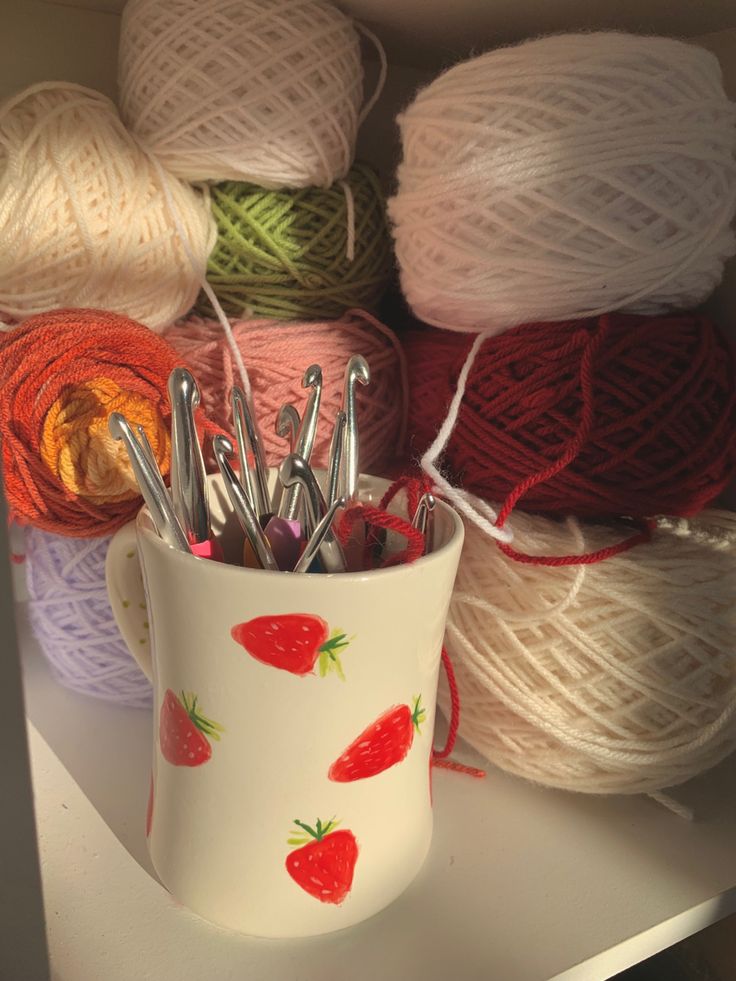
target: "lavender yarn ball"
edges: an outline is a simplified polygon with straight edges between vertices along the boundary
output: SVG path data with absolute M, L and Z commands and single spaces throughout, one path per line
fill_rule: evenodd
M 64 537 L 29 527 L 26 532 L 26 570 L 30 620 L 34 634 L 58 682 L 72 690 L 130 707 L 149 708 L 153 702 L 151 685 L 131 656 L 118 630 L 108 598 L 105 577 L 105 561 L 110 538 L 74 538 Z

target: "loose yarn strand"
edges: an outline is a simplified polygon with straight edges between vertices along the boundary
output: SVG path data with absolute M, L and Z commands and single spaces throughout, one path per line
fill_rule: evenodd
M 486 534 L 492 538 L 507 543 L 513 541 L 513 531 L 508 527 L 499 528 L 496 524 L 498 517 L 493 508 L 485 502 L 473 498 L 465 492 L 454 487 L 440 472 L 435 463 L 445 449 L 455 427 L 470 371 L 480 348 L 485 341 L 492 335 L 493 331 L 484 331 L 477 335 L 465 359 L 446 417 L 433 442 L 421 458 L 422 469 L 428 474 L 447 499 L 451 501 L 459 511 L 472 521 Z
M 695 818 L 695 813 L 692 808 L 678 801 L 669 795 L 661 792 L 652 792 L 646 795 L 654 801 L 678 817 L 688 822 L 693 822 Z
M 356 21 L 354 23 L 357 30 L 367 38 L 374 45 L 379 57 L 379 74 L 374 91 L 362 108 L 358 117 L 358 126 L 360 127 L 382 94 L 387 79 L 388 65 L 385 49 L 382 43 L 376 34 L 360 23 Z
M 586 341 L 581 359 L 579 373 L 582 405 L 579 421 L 576 430 L 557 459 L 546 467 L 530 475 L 521 481 L 509 492 L 498 514 L 497 525 L 502 527 L 518 501 L 533 487 L 546 481 L 557 474 L 570 464 L 579 454 L 581 448 L 588 439 L 593 421 L 592 363 L 596 352 L 600 347 L 608 330 L 608 320 L 604 317 L 595 333 Z
M 355 257 L 355 205 L 353 193 L 348 183 L 344 180 L 340 180 L 340 184 L 344 192 L 346 204 L 346 225 L 347 229 L 346 250 L 346 259 L 352 263 Z

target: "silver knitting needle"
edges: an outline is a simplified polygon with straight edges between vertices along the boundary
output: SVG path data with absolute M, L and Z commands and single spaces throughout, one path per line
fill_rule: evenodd
M 307 369 L 302 380 L 303 387 L 311 389 L 297 435 L 294 453 L 300 457 L 308 464 L 313 448 L 317 427 L 322 387 L 322 371 L 320 365 L 312 364 Z M 300 484 L 295 484 L 285 492 L 278 516 L 294 521 L 298 516 L 300 497 Z
M 238 386 L 234 386 L 232 392 L 232 406 L 234 423 L 240 461 L 240 471 L 252 506 L 259 518 L 271 513 L 270 498 L 268 491 L 268 474 L 262 442 L 253 411 L 244 392 Z M 252 470 L 248 463 L 249 450 L 252 455 L 254 464 Z
M 187 538 L 190 543 L 207 543 L 210 537 L 210 526 L 206 490 L 206 471 L 194 421 L 194 412 L 200 401 L 200 394 L 195 379 L 186 368 L 178 367 L 169 374 L 168 387 L 172 418 L 172 445 L 171 490 L 174 510 Z
M 370 381 L 370 368 L 365 358 L 361 355 L 354 355 L 349 360 L 345 369 L 342 408 L 346 415 L 346 421 L 339 493 L 347 498 L 349 503 L 356 499 L 359 473 L 359 436 L 357 420 L 355 388 L 356 383 L 366 386 Z
M 337 498 L 330 506 L 324 516 L 318 523 L 307 543 L 303 552 L 292 571 L 296 573 L 306 573 L 309 569 L 322 547 L 325 537 L 330 530 L 338 511 L 345 506 L 345 498 Z
M 304 459 L 296 454 L 291 454 L 283 462 L 280 468 L 279 476 L 286 489 L 297 485 L 303 488 L 306 519 L 305 523 L 307 536 L 311 538 L 328 509 L 321 490 L 312 470 Z M 318 552 L 326 572 L 331 573 L 345 572 L 347 567 L 345 557 L 339 542 L 331 528 L 328 528 Z
M 219 434 L 213 437 L 213 449 L 216 461 L 224 482 L 225 488 L 237 518 L 262 568 L 271 571 L 278 571 L 278 566 L 275 560 L 269 543 L 262 531 L 260 523 L 246 492 L 227 458 L 233 453 L 233 445 L 226 436 Z
M 420 499 L 411 523 L 413 527 L 420 531 L 424 537 L 425 542 L 423 554 L 428 554 L 432 552 L 434 547 L 434 513 L 436 505 L 436 500 L 434 496 L 431 492 L 426 492 Z
M 288 441 L 288 453 L 295 453 L 296 439 L 300 424 L 300 418 L 298 410 L 292 404 L 283 404 L 279 411 L 276 422 L 275 431 L 278 436 Z M 277 477 L 271 499 L 271 509 L 274 514 L 278 515 L 280 511 L 284 488 Z
M 346 412 L 339 410 L 336 415 L 335 424 L 329 450 L 327 481 L 327 502 L 330 507 L 338 498 L 338 493 L 343 454 L 344 450 L 345 431 L 347 420 Z
M 113 439 L 124 442 L 135 478 L 159 536 L 170 546 L 184 552 L 191 552 L 188 540 L 178 521 L 162 477 L 154 460 L 150 445 L 146 438 L 144 446 L 140 444 L 130 424 L 121 413 L 112 412 L 108 421 L 108 428 Z

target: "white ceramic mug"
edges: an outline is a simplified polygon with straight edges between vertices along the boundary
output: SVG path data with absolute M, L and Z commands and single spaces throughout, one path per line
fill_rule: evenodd
M 155 685 L 155 717 L 151 798 L 148 816 L 149 847 L 155 871 L 177 900 L 208 920 L 248 934 L 272 937 L 295 937 L 325 933 L 357 923 L 387 906 L 409 885 L 425 860 L 432 834 L 430 763 L 438 676 L 445 621 L 463 540 L 462 522 L 448 506 L 437 503 L 434 552 L 412 564 L 376 571 L 330 575 L 263 572 L 195 558 L 168 547 L 156 534 L 146 510 L 113 537 L 107 560 L 107 582 L 113 611 L 133 655 Z M 231 558 L 238 554 L 243 543 L 217 475 L 208 478 L 213 527 Z M 377 478 L 361 477 L 360 498 L 377 501 L 388 485 Z

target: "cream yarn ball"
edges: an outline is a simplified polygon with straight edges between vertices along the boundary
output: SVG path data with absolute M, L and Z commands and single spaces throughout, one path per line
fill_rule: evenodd
M 159 331 L 189 310 L 194 303 L 216 235 L 208 196 L 167 175 L 141 149 L 125 129 L 112 102 L 101 94 L 72 83 L 51 82 L 34 85 L 0 105 L 0 313 L 19 319 L 62 306 L 99 308 L 122 313 Z M 186 248 L 179 235 L 177 220 L 187 239 Z
M 726 99 L 718 59 L 700 47 L 665 38 L 606 33 L 556 35 L 493 51 L 453 67 L 423 89 L 399 119 L 403 148 L 396 195 L 389 205 L 403 290 L 415 314 L 430 324 L 463 331 L 502 330 L 522 323 L 583 318 L 614 310 L 651 314 L 692 307 L 706 298 L 721 279 L 724 261 L 736 252 L 736 240 L 730 227 L 736 205 L 736 107 Z
M 320 0 L 129 0 L 123 12 L 120 46 L 119 77 L 122 116 L 130 128 L 172 174 L 191 180 L 243 180 L 269 188 L 317 186 L 325 188 L 346 175 L 353 161 L 363 88 L 363 74 L 358 35 L 352 21 L 331 4 Z
M 662 520 L 651 542 L 594 565 L 552 568 L 521 564 L 509 559 L 472 523 L 466 523 L 466 537 L 448 620 L 447 646 L 455 668 L 462 705 L 460 735 L 500 768 L 547 786 L 592 793 L 652 793 L 683 782 L 716 764 L 736 747 L 736 514 L 711 509 L 695 519 Z M 515 548 L 534 554 L 563 554 L 601 547 L 616 539 L 610 529 L 514 513 Z M 450 713 L 447 689 L 439 693 L 443 712 Z

